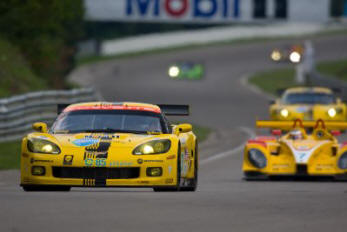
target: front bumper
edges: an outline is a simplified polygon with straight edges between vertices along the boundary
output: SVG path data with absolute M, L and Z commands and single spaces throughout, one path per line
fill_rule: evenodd
M 144 156 L 140 158 L 135 156 L 133 160 L 122 161 L 112 160 L 107 162 L 105 166 L 88 166 L 82 165 L 83 162 L 77 162 L 73 165 L 68 163 L 64 165 L 61 159 L 54 160 L 51 156 L 35 154 L 28 154 L 24 158 L 22 154 L 21 167 L 21 186 L 34 185 L 70 186 L 83 187 L 148 187 L 171 186 L 176 186 L 177 182 L 177 158 L 173 159 L 167 159 L 167 155 L 154 156 L 148 157 Z M 161 168 L 161 174 L 157 176 L 151 176 L 148 172 L 148 168 Z M 40 167 L 44 168 L 44 174 L 38 175 L 33 173 L 33 167 Z

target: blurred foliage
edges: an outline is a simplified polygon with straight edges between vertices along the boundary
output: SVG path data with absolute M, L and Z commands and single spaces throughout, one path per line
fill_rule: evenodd
M 1 36 L 17 46 L 28 61 L 37 75 L 48 79 L 49 84 L 57 88 L 64 87 L 64 82 L 63 77 L 73 68 L 73 57 L 76 51 L 76 45 L 83 32 L 83 19 L 84 13 L 83 0 L 10 0 L 0 1 L 0 20 Z
M 33 72 L 30 66 L 20 53 L 19 50 L 7 41 L 0 39 L 0 98 L 4 97 L 8 97 L 14 94 L 20 94 L 25 93 L 30 91 L 41 90 L 47 88 L 48 86 L 46 82 L 43 78 L 38 78 Z
M 321 74 L 326 74 L 330 76 L 331 76 L 347 81 L 347 59 L 343 59 L 345 60 L 331 61 L 318 64 L 317 68 L 319 72 L 323 73 Z

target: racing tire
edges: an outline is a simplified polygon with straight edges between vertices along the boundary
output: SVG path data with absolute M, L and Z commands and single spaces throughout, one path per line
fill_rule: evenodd
M 194 178 L 187 180 L 189 181 L 188 186 L 181 187 L 181 191 L 191 192 L 195 192 L 197 188 L 198 182 L 198 149 L 198 144 L 197 142 L 195 147 L 194 168 Z
M 51 186 L 33 185 L 23 185 L 22 187 L 25 192 L 29 192 L 48 191 L 59 191 L 66 192 L 71 190 L 71 187 L 69 186 Z
M 181 147 L 179 143 L 178 147 L 177 158 L 177 185 L 172 187 L 155 187 L 153 188 L 154 192 L 175 192 L 180 191 L 181 173 Z

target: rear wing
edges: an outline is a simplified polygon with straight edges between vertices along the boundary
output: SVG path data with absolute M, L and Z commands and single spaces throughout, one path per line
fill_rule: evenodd
M 174 105 L 162 104 L 158 104 L 158 105 L 163 113 L 167 116 L 189 116 L 190 114 L 190 109 L 189 105 Z
M 326 122 L 322 120 L 312 121 L 303 121 L 299 120 L 291 121 L 273 121 L 257 120 L 256 123 L 256 127 L 259 128 L 282 129 L 280 130 L 290 130 L 294 128 L 315 128 L 320 127 L 324 129 L 331 130 L 346 130 L 347 128 L 347 122 L 333 121 L 328 121 Z

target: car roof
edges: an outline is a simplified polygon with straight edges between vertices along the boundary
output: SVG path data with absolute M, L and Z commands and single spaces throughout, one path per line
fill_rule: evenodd
M 156 105 L 144 103 L 130 102 L 108 102 L 105 101 L 101 102 L 91 102 L 72 104 L 65 108 L 63 112 L 68 112 L 82 110 L 125 110 L 144 111 L 157 113 L 161 113 L 161 109 Z
M 285 94 L 294 93 L 322 93 L 331 94 L 333 93 L 331 89 L 323 87 L 296 87 L 292 88 L 288 88 L 285 92 Z

